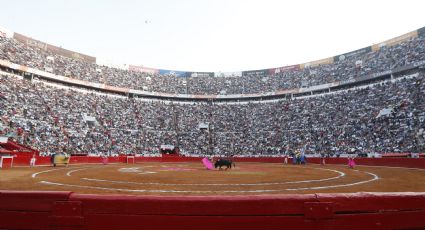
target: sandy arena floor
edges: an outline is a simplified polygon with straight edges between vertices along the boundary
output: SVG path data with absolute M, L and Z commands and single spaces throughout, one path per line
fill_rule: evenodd
M 186 163 L 152 163 L 97 165 L 79 165 L 51 167 L 17 167 L 10 169 L 0 169 L 0 190 L 28 190 L 73 191 L 79 193 L 104 194 L 128 194 L 137 195 L 141 194 L 156 195 L 248 195 L 271 194 L 349 193 L 354 192 L 425 192 L 425 170 L 417 169 L 359 166 L 354 169 L 350 169 L 344 165 L 329 165 L 323 166 L 311 164 L 303 166 L 266 163 L 237 163 L 237 167 L 227 171 L 207 170 L 199 163 L 190 162 Z

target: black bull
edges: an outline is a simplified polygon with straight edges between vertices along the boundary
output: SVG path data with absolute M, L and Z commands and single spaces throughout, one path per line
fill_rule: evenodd
M 230 160 L 222 159 L 218 159 L 215 163 L 214 165 L 216 169 L 218 166 L 220 170 L 221 168 L 222 170 L 222 166 L 226 166 L 226 169 L 232 168 L 232 166 L 235 167 L 235 163 L 234 163 Z

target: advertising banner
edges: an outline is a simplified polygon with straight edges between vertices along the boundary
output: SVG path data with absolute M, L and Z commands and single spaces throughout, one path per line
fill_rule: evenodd
M 188 75 L 191 77 L 214 77 L 214 72 L 188 72 Z
M 341 61 L 345 60 L 346 58 L 350 58 L 354 56 L 363 55 L 372 51 L 372 47 L 370 46 L 367 47 L 350 52 L 336 56 L 334 58 L 334 62 Z
M 277 74 L 280 73 L 294 71 L 299 70 L 301 69 L 299 63 L 298 65 L 294 65 L 281 67 L 276 68 L 268 69 L 268 74 L 271 75 Z
M 375 52 L 379 50 L 382 46 L 381 44 L 375 44 L 371 46 L 373 52 Z
M 332 64 L 334 60 L 334 59 L 332 56 L 331 58 L 327 58 L 319 60 L 306 63 L 300 65 L 301 68 L 315 67 L 315 66 L 327 64 Z
M 179 77 L 188 77 L 190 76 L 190 72 L 182 71 L 169 70 L 159 69 L 159 74 L 164 75 L 171 75 Z
M 240 71 L 237 71 L 233 72 L 215 72 L 214 75 L 216 77 L 240 77 L 242 76 L 242 72 Z
M 14 38 L 19 41 L 30 46 L 36 47 L 43 50 L 47 50 L 54 53 L 55 54 L 70 58 L 78 59 L 91 63 L 96 63 L 96 58 L 91 56 L 86 55 L 79 53 L 64 49 L 63 48 L 48 44 L 41 41 L 36 40 L 26 36 L 18 33 L 14 33 L 13 38 Z

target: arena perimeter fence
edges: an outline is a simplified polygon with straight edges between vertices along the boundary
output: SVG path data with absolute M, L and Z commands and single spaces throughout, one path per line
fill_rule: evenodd
M 356 158 L 355 160 L 357 165 L 380 166 L 402 167 L 413 168 L 425 168 L 425 158 L 390 157 L 388 158 Z M 163 157 L 135 157 L 134 163 L 153 162 L 199 162 L 201 163 L 202 157 L 188 157 L 167 155 Z M 236 162 L 251 162 L 274 163 L 283 163 L 284 159 L 283 157 L 236 157 L 232 159 Z M 103 158 L 99 157 L 81 156 L 71 156 L 69 164 L 99 164 L 103 163 Z M 29 166 L 32 155 L 25 154 L 27 155 L 21 155 L 17 154 L 13 161 L 13 166 Z M 45 157 L 37 156 L 36 165 L 43 166 L 51 165 L 51 157 Z M 326 158 L 326 164 L 347 164 L 347 158 Z M 108 163 L 127 163 L 127 156 L 119 156 L 117 157 L 108 157 Z M 307 163 L 320 164 L 320 158 L 308 158 Z

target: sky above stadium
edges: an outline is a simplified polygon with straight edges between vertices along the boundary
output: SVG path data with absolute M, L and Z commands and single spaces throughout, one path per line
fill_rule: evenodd
M 303 63 L 337 55 L 378 43 L 425 26 L 425 0 L 387 0 L 383 1 L 355 0 L 332 1 L 328 0 L 298 0 L 294 1 L 272 0 L 74 0 L 1 0 L 0 26 L 42 41 L 68 49 L 104 59 L 117 63 L 123 63 L 156 68 L 187 71 L 238 71 L 271 68 Z

